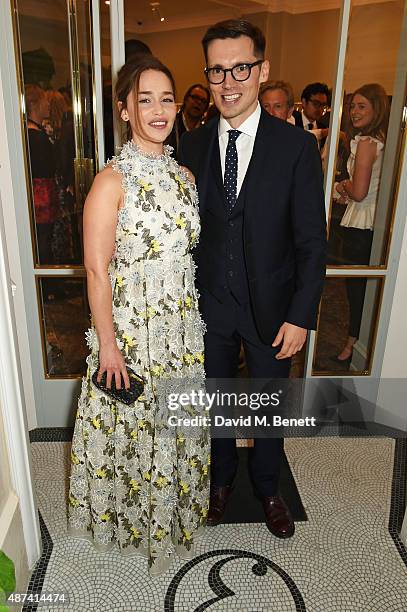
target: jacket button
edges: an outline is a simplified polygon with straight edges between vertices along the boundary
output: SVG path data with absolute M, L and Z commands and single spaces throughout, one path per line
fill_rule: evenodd
M 234 227 L 234 222 L 233 221 L 229 221 L 228 223 L 230 227 Z
M 233 273 L 234 274 L 232 270 L 231 269 L 228 273 L 229 277 L 233 277 Z

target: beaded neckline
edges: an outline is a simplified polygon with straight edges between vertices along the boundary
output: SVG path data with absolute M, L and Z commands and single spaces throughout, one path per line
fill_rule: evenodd
M 173 147 L 169 145 L 164 145 L 163 149 L 163 153 L 147 152 L 140 148 L 133 140 L 129 140 L 124 146 L 127 147 L 131 151 L 136 153 L 142 157 L 145 157 L 146 159 L 153 160 L 164 161 L 171 157 L 171 153 L 173 152 Z

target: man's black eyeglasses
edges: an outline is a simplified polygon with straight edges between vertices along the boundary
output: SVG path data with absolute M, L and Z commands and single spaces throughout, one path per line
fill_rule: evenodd
M 223 83 L 226 78 L 226 73 L 230 72 L 235 81 L 246 81 L 250 77 L 252 68 L 260 64 L 265 60 L 262 59 L 252 63 L 244 63 L 236 65 L 233 67 L 228 69 L 224 69 L 218 66 L 211 68 L 205 68 L 204 71 L 209 82 L 213 84 L 219 84 Z

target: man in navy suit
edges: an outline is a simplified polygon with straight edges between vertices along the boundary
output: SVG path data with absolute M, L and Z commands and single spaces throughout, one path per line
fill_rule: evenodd
M 179 160 L 195 174 L 199 194 L 202 231 L 196 258 L 198 287 L 201 295 L 200 308 L 207 327 L 205 342 L 205 367 L 208 378 L 231 378 L 236 375 L 240 345 L 243 341 L 249 374 L 254 378 L 288 378 L 291 357 L 304 346 L 308 329 L 315 328 L 318 308 L 325 275 L 326 229 L 320 158 L 315 138 L 303 130 L 299 130 L 261 110 L 258 100 L 259 86 L 268 79 L 269 63 L 264 59 L 265 39 L 260 29 L 245 21 L 231 20 L 211 26 L 203 38 L 203 45 L 207 66 L 205 70 L 213 98 L 221 114 L 201 128 L 184 135 L 180 142 Z M 276 537 L 286 538 L 294 534 L 294 524 L 288 509 L 278 493 L 279 472 L 283 449 L 283 439 L 258 438 L 250 452 L 249 467 L 256 493 L 262 498 L 267 527 Z M 221 522 L 236 472 L 238 459 L 235 439 L 212 439 L 211 497 L 207 523 L 215 526 Z

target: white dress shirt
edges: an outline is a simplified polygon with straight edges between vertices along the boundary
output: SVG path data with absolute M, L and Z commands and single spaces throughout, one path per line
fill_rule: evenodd
M 311 131 L 308 125 L 312 124 L 312 128 L 311 129 L 317 129 L 317 122 L 315 121 L 311 121 L 305 114 L 303 110 L 301 112 L 302 119 L 304 130 Z
M 242 185 L 252 156 L 255 139 L 261 114 L 261 108 L 259 102 L 255 111 L 237 128 L 241 133 L 236 141 L 236 146 L 238 158 L 237 193 L 238 196 Z M 226 119 L 221 116 L 219 121 L 218 130 L 219 145 L 222 175 L 224 179 L 226 150 L 229 138 L 228 131 L 233 129 Z
M 312 121 L 306 117 L 306 116 L 303 110 L 302 109 L 301 113 L 304 129 L 311 132 L 316 138 L 318 142 L 318 144 L 321 139 L 322 135 L 322 130 L 317 126 L 317 122 L 316 120 Z M 309 127 L 310 124 L 312 124 L 312 128 L 310 130 Z

